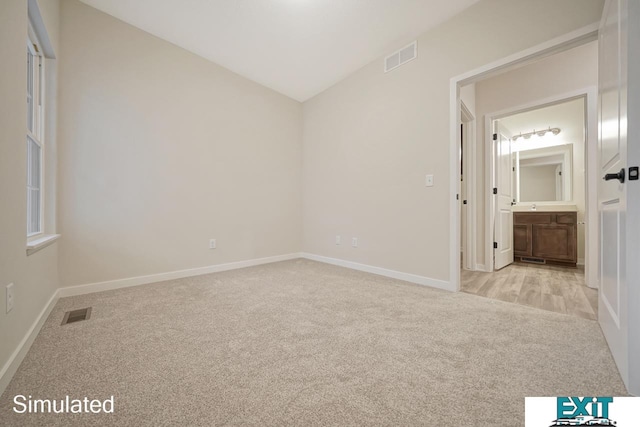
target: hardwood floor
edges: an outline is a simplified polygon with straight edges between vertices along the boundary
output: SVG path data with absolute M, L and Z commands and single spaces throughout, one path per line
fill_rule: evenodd
M 466 293 L 519 304 L 593 320 L 597 320 L 598 291 L 586 286 L 583 268 L 569 268 L 557 266 L 515 263 L 498 271 L 491 273 L 461 270 L 461 290 Z

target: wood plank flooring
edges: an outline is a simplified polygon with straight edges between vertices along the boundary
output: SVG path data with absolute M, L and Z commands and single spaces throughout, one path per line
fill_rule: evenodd
M 583 268 L 570 268 L 557 266 L 514 263 L 498 271 L 491 273 L 461 270 L 461 290 L 467 293 L 485 297 L 570 315 L 593 320 L 597 319 L 598 290 L 586 286 Z

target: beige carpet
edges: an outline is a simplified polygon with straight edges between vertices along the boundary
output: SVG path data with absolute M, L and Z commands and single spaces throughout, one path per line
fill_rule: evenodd
M 4 426 L 49 425 L 109 425 L 118 426 L 203 425 L 364 425 L 523 426 L 524 396 L 613 396 L 626 394 L 597 322 L 460 293 L 449 293 L 302 259 L 268 265 L 59 300 L 12 382 L 0 399 L 0 423 Z M 101 399 L 115 395 L 115 413 L 111 415 L 14 415 L 12 399 L 18 394 L 50 399 L 63 397 Z M 90 320 L 60 327 L 65 310 L 93 306 Z

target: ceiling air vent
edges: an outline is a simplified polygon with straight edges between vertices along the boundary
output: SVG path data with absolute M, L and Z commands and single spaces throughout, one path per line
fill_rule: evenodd
M 390 71 L 416 58 L 417 56 L 417 41 L 415 41 L 390 55 L 385 58 L 385 73 Z

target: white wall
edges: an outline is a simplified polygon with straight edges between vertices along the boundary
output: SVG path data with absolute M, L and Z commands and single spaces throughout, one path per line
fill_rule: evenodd
M 418 37 L 418 58 L 387 74 L 382 72 L 382 59 L 375 61 L 304 104 L 304 188 L 303 195 L 304 251 L 322 256 L 372 265 L 444 281 L 449 281 L 450 249 L 449 222 L 456 217 L 449 209 L 451 191 L 449 185 L 449 86 L 451 78 L 599 20 L 602 9 L 602 1 L 569 0 L 560 2 L 549 0 L 532 2 L 528 1 L 492 0 L 482 1 L 444 24 Z M 435 187 L 425 187 L 424 176 L 429 173 L 435 175 Z M 352 248 L 349 243 L 352 236 L 359 237 L 359 248 Z M 342 235 L 344 244 L 335 245 L 335 235 Z
M 60 72 L 59 147 L 59 190 L 60 278 L 62 287 L 126 278 L 299 252 L 301 248 L 301 159 L 302 105 L 75 0 L 68 0 L 62 4 L 62 62 Z M 209 238 L 217 238 L 217 250 L 208 249 Z
M 482 147 L 477 158 L 476 168 L 477 190 L 478 199 L 476 204 L 479 226 L 477 232 L 478 238 L 476 250 L 477 262 L 483 264 L 486 256 L 485 231 L 484 227 L 487 192 L 490 188 L 490 184 L 485 182 L 485 147 L 483 140 L 485 133 L 485 116 L 494 113 L 513 109 L 539 101 L 566 94 L 578 90 L 597 86 L 597 69 L 598 53 L 597 42 L 592 42 L 585 45 L 554 55 L 531 64 L 476 83 L 476 101 L 478 146 Z M 574 202 L 579 206 L 578 221 L 582 222 L 585 218 L 585 178 L 584 147 L 574 145 L 573 162 L 574 190 Z M 578 225 L 578 257 L 581 261 L 585 256 L 585 225 Z
M 26 257 L 26 102 L 26 44 L 28 27 L 27 0 L 2 0 L 0 4 L 0 56 L 2 63 L 0 72 L 0 160 L 0 243 L 0 393 L 17 365 L 10 365 L 14 353 L 54 294 L 58 286 L 58 253 L 56 243 Z M 57 0 L 39 0 L 43 19 L 56 54 L 58 49 L 59 4 Z M 12 311 L 6 315 L 5 286 L 10 283 L 15 283 L 15 305 Z M 47 86 L 47 106 L 55 105 L 55 77 Z M 49 178 L 55 175 L 55 162 L 47 162 L 47 180 L 45 184 L 48 190 L 56 185 Z M 55 139 L 49 128 L 45 137 L 45 144 L 55 145 Z M 56 61 L 47 61 L 47 66 L 54 77 Z M 52 224 L 48 215 L 47 227 L 51 232 Z

